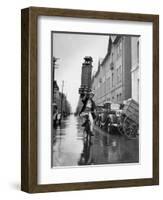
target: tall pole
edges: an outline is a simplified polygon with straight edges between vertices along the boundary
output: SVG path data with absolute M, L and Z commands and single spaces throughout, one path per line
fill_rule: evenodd
M 53 73 L 52 71 L 53 75 L 53 82 L 55 79 L 55 69 L 57 69 L 56 65 L 56 61 L 60 58 L 53 57 Z
M 62 87 L 61 100 L 61 120 L 62 118 L 63 106 L 63 91 L 64 85 L 64 81 L 62 81 Z
M 53 57 L 53 63 L 52 74 L 53 88 L 53 102 L 54 100 L 54 91 L 55 93 L 54 88 L 55 74 L 55 69 L 59 68 L 55 66 L 57 65 L 56 62 L 59 58 Z

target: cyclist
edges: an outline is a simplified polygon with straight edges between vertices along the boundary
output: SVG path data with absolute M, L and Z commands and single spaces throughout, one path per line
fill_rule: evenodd
M 89 93 L 83 94 L 81 95 L 81 99 L 83 104 L 82 108 L 79 114 L 80 115 L 84 115 L 84 112 L 87 116 L 88 114 L 88 117 L 85 117 L 85 122 L 81 125 L 84 126 L 87 124 L 88 121 L 90 125 L 90 136 L 93 136 L 93 128 L 94 120 L 96 117 L 95 112 L 96 106 L 94 100 L 93 102 L 94 93 L 92 92 Z

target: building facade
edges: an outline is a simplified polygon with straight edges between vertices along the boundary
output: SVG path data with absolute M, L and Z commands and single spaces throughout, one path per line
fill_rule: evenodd
M 129 98 L 131 98 L 131 37 L 127 36 L 110 36 L 109 38 L 107 54 L 106 55 L 101 63 L 99 63 L 98 69 L 92 79 L 92 89 L 94 90 L 95 94 L 94 99 L 96 104 L 98 105 L 102 105 L 107 102 L 120 103 Z
M 140 40 L 139 42 L 140 38 L 138 37 L 132 37 L 131 41 L 132 55 L 131 53 L 132 58 L 131 69 L 132 85 L 132 97 L 135 101 L 139 102 L 139 96 L 140 78 L 139 74 L 140 62 L 140 52 L 139 54 L 140 50 L 139 51 L 140 47 Z
M 69 115 L 71 112 L 71 108 L 70 103 L 69 103 L 65 94 L 59 91 L 59 87 L 56 80 L 55 82 L 54 80 L 53 87 L 54 87 L 53 92 L 54 92 L 52 106 L 57 106 L 57 108 L 58 112 L 63 114 L 64 115 Z

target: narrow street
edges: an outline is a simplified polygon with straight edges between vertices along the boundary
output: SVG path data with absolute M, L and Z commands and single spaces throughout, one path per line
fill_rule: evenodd
M 89 165 L 105 164 L 122 163 L 134 163 L 139 161 L 139 143 L 138 138 L 129 140 L 123 136 L 116 133 L 111 135 L 102 131 L 102 130 L 95 126 L 94 129 L 94 136 L 91 137 L 91 142 L 86 140 L 83 135 L 83 127 L 81 127 L 82 122 L 79 118 L 71 114 L 70 116 L 63 120 L 60 126 L 53 130 L 52 163 L 53 167 L 60 166 L 66 166 Z

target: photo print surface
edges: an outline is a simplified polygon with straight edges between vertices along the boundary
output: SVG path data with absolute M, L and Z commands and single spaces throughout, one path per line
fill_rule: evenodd
M 57 32 L 51 31 L 51 58 L 52 62 L 51 69 L 51 168 L 59 167 L 90 166 L 99 165 L 139 163 L 139 105 L 140 97 L 139 93 L 140 83 L 140 36 L 136 35 L 97 34 L 85 33 Z

